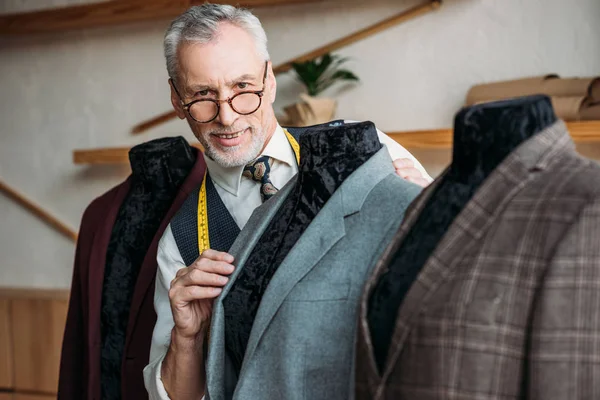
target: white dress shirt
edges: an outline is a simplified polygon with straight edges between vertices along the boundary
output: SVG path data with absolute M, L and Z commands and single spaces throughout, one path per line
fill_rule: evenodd
M 170 344 L 171 331 L 174 325 L 168 294 L 171 282 L 175 277 L 178 270 L 186 266 L 181 256 L 169 224 L 160 241 L 157 254 L 158 267 L 154 300 L 157 319 L 153 334 L 150 355 L 150 363 L 144 370 L 145 385 L 151 400 L 170 400 L 164 387 L 161 379 L 161 366 Z M 240 229 L 244 227 L 255 208 L 262 204 L 259 183 L 242 176 L 244 167 L 224 168 L 208 157 L 205 157 L 208 172 L 221 199 Z M 276 131 L 262 153 L 275 159 L 271 168 L 270 179 L 275 187 L 282 188 L 298 171 L 295 154 L 282 128 L 278 125 Z M 379 139 L 387 148 L 392 159 L 410 158 L 426 179 L 432 180 L 421 164 L 404 148 L 392 139 L 378 130 Z

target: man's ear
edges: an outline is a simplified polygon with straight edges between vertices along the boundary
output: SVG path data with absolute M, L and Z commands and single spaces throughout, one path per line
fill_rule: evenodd
M 276 99 L 277 83 L 272 67 L 272 63 L 270 60 L 268 63 L 268 72 L 266 86 L 266 90 L 267 90 L 271 100 L 272 105 Z
M 168 81 L 169 85 L 171 94 L 171 102 L 174 109 L 179 119 L 185 119 L 185 112 L 183 108 L 182 107 L 182 103 L 176 91 L 175 90 L 174 83 L 170 77 Z

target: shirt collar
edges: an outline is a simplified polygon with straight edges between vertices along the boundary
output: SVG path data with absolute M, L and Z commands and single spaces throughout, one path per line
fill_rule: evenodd
M 221 187 L 228 192 L 235 196 L 238 196 L 244 166 L 232 167 L 223 167 L 210 158 L 206 156 L 205 159 L 208 171 L 213 182 Z M 296 158 L 293 150 L 282 128 L 277 124 L 275 132 L 265 147 L 263 151 L 259 156 L 267 155 L 290 166 L 296 165 Z

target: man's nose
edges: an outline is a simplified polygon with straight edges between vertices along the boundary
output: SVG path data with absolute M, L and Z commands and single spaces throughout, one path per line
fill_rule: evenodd
M 224 126 L 232 126 L 235 121 L 237 117 L 237 113 L 235 112 L 227 101 L 222 101 L 220 107 L 218 118 L 219 122 Z

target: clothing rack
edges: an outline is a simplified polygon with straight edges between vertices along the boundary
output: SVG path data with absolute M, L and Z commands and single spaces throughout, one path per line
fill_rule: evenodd
M 393 16 L 378 22 L 372 25 L 311 51 L 297 57 L 273 68 L 274 74 L 278 74 L 286 72 L 292 68 L 292 64 L 308 61 L 340 49 L 372 36 L 382 31 L 430 12 L 437 10 L 442 4 L 442 0 L 430 0 L 422 4 L 401 12 Z M 133 127 L 132 134 L 139 134 L 177 117 L 175 111 L 169 111 L 141 123 Z

